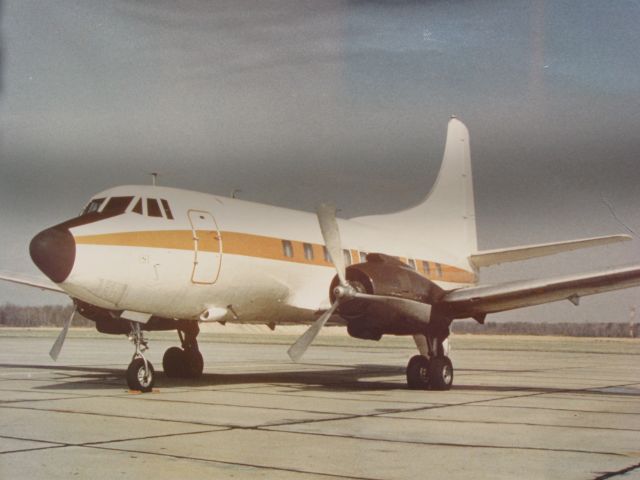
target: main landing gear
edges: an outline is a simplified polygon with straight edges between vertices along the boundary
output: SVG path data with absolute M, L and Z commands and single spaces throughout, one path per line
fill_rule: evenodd
M 451 360 L 445 354 L 445 350 L 443 346 L 443 339 L 433 337 L 429 335 L 415 335 L 414 339 L 421 355 L 416 355 L 410 359 L 406 369 L 407 383 L 410 389 L 450 390 L 453 382 L 453 368 Z
M 199 351 L 196 338 L 199 332 L 199 325 L 195 322 L 184 322 L 177 331 L 181 342 L 182 348 L 176 347 L 171 347 L 167 349 L 163 357 L 163 368 L 166 375 L 171 378 L 196 378 L 202 375 L 204 365 L 202 353 Z

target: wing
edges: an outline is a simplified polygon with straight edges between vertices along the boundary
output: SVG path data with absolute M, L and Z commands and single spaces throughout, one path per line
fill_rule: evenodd
M 577 305 L 580 297 L 608 291 L 626 288 L 640 285 L 640 265 L 609 269 L 585 274 L 544 279 L 509 282 L 495 285 L 479 286 L 464 288 L 452 291 L 446 294 L 438 304 L 450 318 L 462 318 L 475 317 L 482 318 L 487 314 L 562 300 L 568 300 Z
M 0 280 L 9 282 L 33 287 L 49 291 L 66 294 L 62 289 L 53 283 L 45 279 L 35 279 L 23 277 L 20 277 L 2 272 L 0 274 Z

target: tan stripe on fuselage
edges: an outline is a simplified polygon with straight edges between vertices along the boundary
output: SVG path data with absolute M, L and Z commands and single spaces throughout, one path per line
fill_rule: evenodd
M 313 259 L 305 259 L 303 242 L 295 241 L 290 241 L 293 248 L 293 257 L 288 257 L 284 255 L 282 239 L 252 234 L 235 232 L 220 232 L 222 239 L 222 248 L 224 253 L 260 258 L 330 267 L 331 263 L 325 260 L 323 246 L 319 244 L 310 244 L 313 251 Z M 192 230 L 160 230 L 154 231 L 125 232 L 94 235 L 89 235 L 74 237 L 77 245 L 102 245 L 156 248 L 174 250 L 194 251 L 194 239 Z M 415 259 L 419 272 L 431 279 L 455 283 L 473 283 L 476 277 L 473 273 L 451 266 L 441 264 L 442 275 L 438 276 L 435 262 L 430 262 L 429 276 L 423 269 L 422 260 Z M 214 231 L 197 231 L 199 242 L 198 247 L 199 251 L 214 252 L 219 252 L 218 234 Z M 359 259 L 359 252 L 351 250 L 354 263 Z

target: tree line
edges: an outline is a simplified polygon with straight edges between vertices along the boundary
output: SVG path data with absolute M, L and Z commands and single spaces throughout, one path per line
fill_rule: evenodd
M 460 321 L 452 323 L 452 331 L 456 333 L 469 334 L 524 335 L 586 337 L 627 337 L 636 338 L 640 336 L 640 323 L 621 323 L 611 322 L 589 323 L 555 323 L 511 322 L 488 322 L 483 325 L 470 321 Z
M 73 309 L 73 305 L 21 306 L 6 303 L 0 306 L 0 327 L 61 327 L 66 320 L 71 316 Z M 73 326 L 82 327 L 95 326 L 94 322 L 81 317 L 74 319 Z
M 584 337 L 640 337 L 640 323 L 538 323 L 516 322 L 487 322 L 484 326 L 474 321 L 457 321 L 452 324 L 452 333 L 468 334 L 525 335 L 546 335 Z M 7 303 L 0 306 L 0 327 L 61 327 L 73 312 L 73 305 L 20 306 Z M 74 320 L 73 327 L 91 327 L 95 325 L 92 321 L 79 317 Z

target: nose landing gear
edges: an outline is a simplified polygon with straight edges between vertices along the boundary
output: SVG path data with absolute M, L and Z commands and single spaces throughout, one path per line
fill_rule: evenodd
M 150 392 L 153 388 L 155 379 L 153 366 L 142 353 L 148 349 L 148 343 L 145 338 L 138 322 L 131 322 L 131 332 L 128 339 L 134 343 L 135 351 L 131 361 L 128 367 L 126 375 L 128 387 L 132 390 L 143 392 Z

